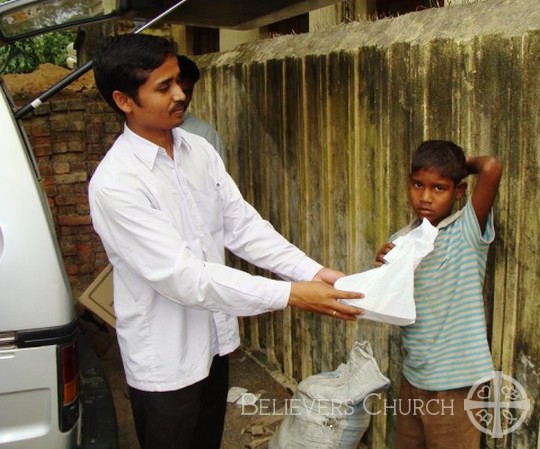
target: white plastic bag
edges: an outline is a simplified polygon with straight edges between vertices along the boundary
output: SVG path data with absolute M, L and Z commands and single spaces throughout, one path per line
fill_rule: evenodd
M 396 246 L 385 256 L 386 263 L 380 267 L 360 273 L 341 278 L 335 283 L 335 287 L 342 290 L 358 291 L 364 293 L 365 297 L 357 300 L 343 300 L 343 302 L 363 309 L 366 313 L 358 317 L 402 326 L 414 323 L 416 318 L 416 312 L 414 298 L 414 269 L 427 254 L 433 250 L 433 243 L 438 233 L 438 229 L 430 224 L 428 220 L 424 219 L 422 224 L 403 236 L 399 237 L 393 242 Z
M 355 449 L 369 426 L 371 416 L 367 405 L 363 401 L 369 394 L 388 386 L 391 382 L 381 373 L 368 341 L 362 343 L 356 342 L 346 364 L 341 364 L 335 371 L 313 375 L 300 382 L 288 408 L 288 412 L 275 435 L 269 443 L 269 449 Z

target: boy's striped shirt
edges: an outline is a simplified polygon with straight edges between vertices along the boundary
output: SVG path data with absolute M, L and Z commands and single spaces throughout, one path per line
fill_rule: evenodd
M 482 236 L 475 212 L 469 199 L 465 208 L 438 224 L 439 232 L 434 244 L 434 250 L 424 258 L 415 271 L 415 298 L 417 319 L 414 324 L 402 328 L 402 342 L 405 353 L 403 365 L 403 374 L 410 383 L 425 390 L 439 391 L 469 386 L 493 371 L 493 364 L 487 339 L 484 306 L 482 291 L 489 245 L 495 237 L 491 213 Z M 396 234 L 397 235 L 411 229 L 411 225 Z

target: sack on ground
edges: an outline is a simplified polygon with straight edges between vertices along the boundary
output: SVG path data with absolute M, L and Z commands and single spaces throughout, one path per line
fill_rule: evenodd
M 386 387 L 390 384 L 390 380 L 382 374 L 374 357 L 369 342 L 355 343 L 346 364 L 341 364 L 335 371 L 322 373 L 311 376 L 301 382 L 291 400 L 286 415 L 276 433 L 269 444 L 269 449 L 355 449 L 370 424 L 369 404 L 364 404 L 364 399 L 371 393 Z

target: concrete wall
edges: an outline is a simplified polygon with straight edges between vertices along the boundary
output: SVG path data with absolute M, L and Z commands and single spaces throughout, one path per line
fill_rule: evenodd
M 523 383 L 531 398 L 539 397 L 540 328 L 535 304 L 539 295 L 539 198 L 540 14 L 539 2 L 494 0 L 423 11 L 376 22 L 354 23 L 305 35 L 284 37 L 242 45 L 228 52 L 198 57 L 203 73 L 193 108 L 216 126 L 229 146 L 230 170 L 248 199 L 283 233 L 317 260 L 350 273 L 370 268 L 374 252 L 392 231 L 406 223 L 410 217 L 405 195 L 407 168 L 411 151 L 426 138 L 452 139 L 462 145 L 469 154 L 496 154 L 505 162 L 505 172 L 495 208 L 497 238 L 491 250 L 486 285 L 486 306 L 495 368 Z M 383 371 L 396 382 L 400 365 L 398 329 L 365 321 L 350 325 L 288 309 L 281 313 L 245 320 L 243 326 L 246 344 L 263 352 L 287 378 L 301 379 L 312 373 L 332 369 L 345 360 L 354 340 L 370 339 Z M 501 439 L 488 439 L 488 447 L 532 448 L 538 446 L 539 401 L 535 398 L 533 410 L 519 430 Z M 378 416 L 368 441 L 372 448 L 385 448 L 393 438 L 394 418 Z M 388 397 L 395 396 L 395 382 Z

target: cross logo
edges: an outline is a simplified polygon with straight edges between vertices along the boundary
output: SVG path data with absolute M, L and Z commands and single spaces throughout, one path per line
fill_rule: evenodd
M 523 386 L 513 378 L 498 371 L 481 379 L 474 384 L 469 391 L 464 405 L 470 420 L 477 429 L 495 438 L 500 438 L 516 430 L 522 424 L 531 408 L 530 401 Z

